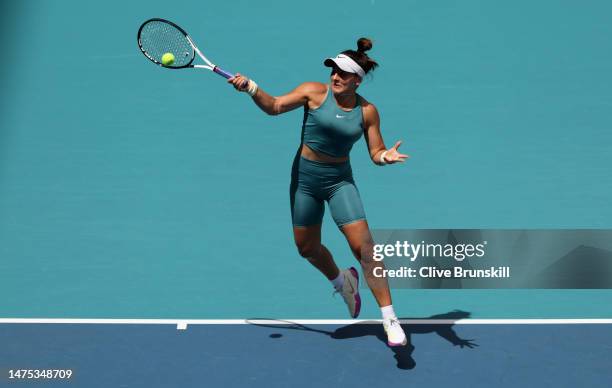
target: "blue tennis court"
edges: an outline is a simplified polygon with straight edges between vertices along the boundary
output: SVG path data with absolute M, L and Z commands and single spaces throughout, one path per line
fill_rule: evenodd
M 422 319 L 458 310 L 470 312 L 470 319 L 579 319 L 578 324 L 459 324 L 452 327 L 460 338 L 474 338 L 480 347 L 460 350 L 431 325 L 404 323 L 414 349 L 402 350 L 402 361 L 379 339 L 378 325 L 353 326 L 333 323 L 348 316 L 327 281 L 298 255 L 293 240 L 289 202 L 290 165 L 300 142 L 302 110 L 270 117 L 214 74 L 196 70 L 167 70 L 153 65 L 137 50 L 136 29 L 146 19 L 163 16 L 184 26 L 209 58 L 230 71 L 248 75 L 272 95 L 284 94 L 303 81 L 327 82 L 329 73 L 322 60 L 354 45 L 360 35 L 373 38 L 371 54 L 381 65 L 359 90 L 377 106 L 387 147 L 400 139 L 411 158 L 404 164 L 381 168 L 371 163 L 364 140 L 354 145 L 351 162 L 370 226 L 376 229 L 611 229 L 612 91 L 609 3 L 593 0 L 578 4 L 547 0 L 435 2 L 364 0 L 330 2 L 235 1 L 230 8 L 219 2 L 108 1 L 96 2 L 29 0 L 0 3 L 0 38 L 6 55 L 0 66 L 0 291 L 4 297 L 0 307 L 0 386 L 9 368 L 74 367 L 75 383 L 84 387 L 197 385 L 264 386 L 391 383 L 457 384 L 478 386 L 550 383 L 569 387 L 582 380 L 596 387 L 611 379 L 604 365 L 610 349 L 610 324 L 585 322 L 612 318 L 612 292 L 608 289 L 395 289 L 392 302 L 399 316 Z M 8 323 L 19 319 L 164 320 L 220 320 L 217 324 L 188 325 L 187 331 L 160 324 Z M 322 239 L 342 267 L 356 265 L 350 250 L 327 211 Z M 322 321 L 299 330 L 220 322 L 253 317 Z M 362 319 L 379 319 L 379 308 L 364 287 Z M 348 338 L 334 338 L 337 331 L 348 333 Z
M 514 387 L 518 385 L 532 387 L 548 383 L 561 387 L 571 387 L 581 384 L 592 386 L 606 386 L 611 377 L 608 356 L 611 350 L 612 336 L 609 325 L 561 324 L 514 325 L 500 324 L 403 324 L 410 339 L 408 346 L 397 348 L 386 347 L 386 337 L 379 323 L 367 322 L 340 325 L 276 323 L 269 327 L 267 321 L 254 321 L 260 325 L 238 324 L 195 325 L 179 331 L 171 325 L 73 325 L 25 324 L 4 326 L 1 338 L 4 349 L 11 352 L 11 359 L 0 358 L 5 366 L 19 365 L 23 368 L 70 368 L 73 373 L 70 379 L 54 381 L 51 386 L 122 387 L 207 386 L 326 386 L 337 384 L 364 386 L 383 384 L 411 384 Z M 6 386 L 19 381 L 4 379 Z

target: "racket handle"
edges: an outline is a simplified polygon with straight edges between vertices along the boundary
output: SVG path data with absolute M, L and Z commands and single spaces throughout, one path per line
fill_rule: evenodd
M 217 66 L 216 65 L 213 69 L 214 72 L 226 78 L 227 79 L 234 77 L 234 75 L 222 69 Z
M 216 65 L 213 69 L 214 72 L 228 79 L 229 79 L 235 76 L 234 75 L 222 69 L 217 66 Z M 242 88 L 246 88 L 248 85 L 248 81 L 245 81 L 241 86 Z

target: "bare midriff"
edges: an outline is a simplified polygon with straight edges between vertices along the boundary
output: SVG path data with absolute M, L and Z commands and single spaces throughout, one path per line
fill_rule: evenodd
M 342 157 L 336 157 L 330 156 L 314 150 L 309 147 L 305 144 L 302 144 L 301 156 L 307 159 L 327 163 L 341 163 L 346 162 L 349 158 L 348 156 Z

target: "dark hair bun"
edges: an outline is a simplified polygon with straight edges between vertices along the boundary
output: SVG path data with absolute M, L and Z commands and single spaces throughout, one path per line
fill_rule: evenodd
M 357 42 L 358 52 L 364 53 L 369 50 L 372 49 L 372 42 L 370 39 L 362 37 Z

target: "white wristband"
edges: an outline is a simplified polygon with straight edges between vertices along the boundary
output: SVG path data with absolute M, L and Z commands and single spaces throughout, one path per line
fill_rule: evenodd
M 384 165 L 384 164 L 388 164 L 387 163 L 384 158 L 387 152 L 387 150 L 385 150 L 380 156 L 380 163 Z
M 253 80 L 249 80 L 248 88 L 245 91 L 252 97 L 257 93 L 258 89 L 258 85 Z

